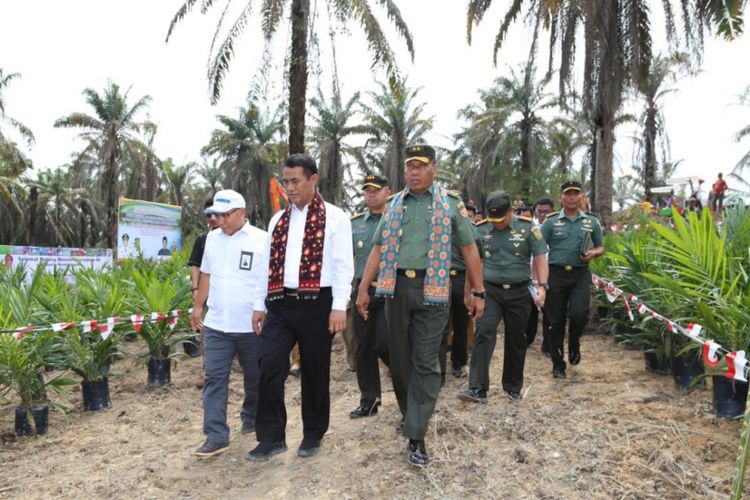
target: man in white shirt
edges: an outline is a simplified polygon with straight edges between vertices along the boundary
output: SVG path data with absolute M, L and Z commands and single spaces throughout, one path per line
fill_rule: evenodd
M 194 330 L 204 329 L 205 386 L 203 390 L 205 443 L 195 450 L 195 454 L 203 457 L 215 455 L 226 450 L 229 444 L 229 428 L 226 421 L 229 377 L 234 356 L 237 355 L 243 371 L 245 397 L 241 413 L 243 435 L 254 431 L 258 396 L 258 338 L 252 332 L 253 304 L 257 287 L 262 286 L 264 274 L 261 267 L 265 253 L 266 232 L 249 224 L 245 216 L 245 199 L 234 190 L 221 190 L 214 195 L 213 205 L 205 210 L 207 214 L 214 214 L 219 222 L 219 228 L 208 233 L 200 268 L 201 274 L 197 292 L 194 297 L 191 325 Z M 203 306 L 207 303 L 208 309 L 206 316 L 202 321 Z
M 701 209 L 704 207 L 708 206 L 708 193 L 704 185 L 705 181 L 700 178 L 697 181 L 697 186 L 694 191 L 693 195 L 699 203 L 699 208 Z
M 310 156 L 295 153 L 286 159 L 283 169 L 283 181 L 290 203 L 287 209 L 274 215 L 269 224 L 268 235 L 262 268 L 267 277 L 258 287 L 253 316 L 253 327 L 260 340 L 260 381 L 256 433 L 259 445 L 245 455 L 248 460 L 265 460 L 287 449 L 285 440 L 286 412 L 284 397 L 284 384 L 289 372 L 289 354 L 295 342 L 299 343 L 302 361 L 301 380 L 303 439 L 298 450 L 298 457 L 310 457 L 319 451 L 321 441 L 328 428 L 330 411 L 329 379 L 332 336 L 346 328 L 346 310 L 353 274 L 353 251 L 350 219 L 342 210 L 324 201 L 316 189 L 318 181 L 317 165 Z

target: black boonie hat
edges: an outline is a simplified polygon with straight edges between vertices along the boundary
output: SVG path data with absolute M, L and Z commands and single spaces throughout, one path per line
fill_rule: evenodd
M 491 193 L 488 197 L 486 203 L 487 221 L 500 223 L 504 222 L 511 206 L 511 199 L 508 193 L 502 190 L 498 190 Z
M 386 177 L 378 175 L 370 174 L 365 177 L 363 183 L 361 187 L 363 189 L 368 186 L 371 186 L 377 189 L 381 189 L 384 187 L 389 185 L 388 179 Z
M 573 180 L 569 180 L 562 183 L 560 189 L 561 193 L 564 193 L 570 190 L 575 190 L 582 191 L 582 185 L 580 182 Z
M 405 159 L 404 163 L 408 163 L 409 161 L 416 160 L 425 163 L 429 163 L 435 160 L 436 157 L 434 148 L 425 144 L 418 145 L 413 145 L 405 148 Z

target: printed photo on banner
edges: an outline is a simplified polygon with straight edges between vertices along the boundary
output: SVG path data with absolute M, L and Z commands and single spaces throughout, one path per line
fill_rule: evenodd
M 161 259 L 168 258 L 174 253 L 180 251 L 182 247 L 181 222 L 182 208 L 178 206 L 145 201 L 120 198 L 119 202 L 117 246 L 117 257 L 118 261 L 139 256 L 150 259 Z

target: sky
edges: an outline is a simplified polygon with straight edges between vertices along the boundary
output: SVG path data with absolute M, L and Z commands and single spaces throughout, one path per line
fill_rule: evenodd
M 7 115 L 29 126 L 36 136 L 36 142 L 27 153 L 37 169 L 64 165 L 81 146 L 77 131 L 53 128 L 54 121 L 75 111 L 90 112 L 81 93 L 87 86 L 101 92 L 109 79 L 130 90 L 130 102 L 148 93 L 152 99 L 147 116 L 159 126 L 154 148 L 161 158 L 171 157 L 178 163 L 200 160 L 200 148 L 207 143 L 212 130 L 217 127 L 216 114 L 236 115 L 257 73 L 264 46 L 255 17 L 250 23 L 238 49 L 218 105 L 210 106 L 206 76 L 207 57 L 219 10 L 203 17 L 195 10 L 180 23 L 169 43 L 164 43 L 168 24 L 184 0 L 0 0 L 0 65 L 5 71 L 22 74 L 4 92 Z M 435 129 L 426 139 L 435 145 L 451 147 L 451 136 L 463 125 L 456 117 L 457 110 L 477 100 L 477 89 L 488 87 L 493 80 L 524 61 L 528 52 L 527 29 L 521 23 L 512 29 L 495 68 L 491 60 L 494 35 L 508 2 L 497 0 L 475 32 L 471 47 L 466 42 L 466 0 L 399 0 L 399 6 L 413 36 L 416 56 L 412 63 L 400 39 L 391 37 L 402 73 L 408 76 L 409 85 L 422 87 L 419 97 L 426 105 L 426 114 L 435 117 Z M 736 131 L 750 123 L 750 109 L 736 106 L 737 96 L 750 84 L 750 36 L 731 43 L 713 39 L 707 40 L 702 71 L 697 77 L 682 77 L 664 103 L 673 161 L 680 161 L 676 176 L 700 176 L 711 182 L 719 171 L 727 174 L 750 146 L 750 139 L 738 145 L 733 138 Z M 375 77 L 383 79 L 384 70 L 370 68 L 370 56 L 358 26 L 352 26 L 349 35 L 338 35 L 336 43 L 337 66 L 345 97 L 375 89 Z M 632 162 L 632 131 L 624 128 L 618 134 L 616 161 L 626 169 Z M 320 57 L 325 70 L 321 78 L 311 77 L 309 96 L 319 80 L 325 91 L 329 87 L 328 50 Z M 278 61 L 285 53 L 289 34 L 283 28 L 273 41 Z M 272 74 L 277 92 L 284 85 L 282 71 L 278 64 Z M 326 2 L 311 2 L 323 10 Z

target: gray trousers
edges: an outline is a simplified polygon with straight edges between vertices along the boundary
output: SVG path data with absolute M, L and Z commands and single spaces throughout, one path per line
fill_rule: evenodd
M 425 281 L 420 278 L 414 279 L 398 276 L 393 299 L 386 301 L 385 308 L 389 340 L 389 359 L 394 389 L 400 410 L 405 419 L 404 435 L 411 439 L 423 440 L 427 431 L 429 420 L 434 410 L 441 384 L 441 375 L 439 359 L 439 351 L 444 330 L 448 320 L 449 310 L 447 306 L 424 305 L 423 287 Z
M 224 332 L 212 329 L 206 326 L 204 332 L 205 382 L 203 390 L 204 422 L 204 433 L 209 441 L 222 444 L 229 442 L 229 428 L 227 424 L 227 410 L 229 377 L 233 360 L 236 353 L 243 371 L 244 391 L 245 395 L 241 412 L 242 422 L 255 422 L 258 396 L 259 373 L 258 352 L 259 338 L 252 332 Z

